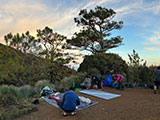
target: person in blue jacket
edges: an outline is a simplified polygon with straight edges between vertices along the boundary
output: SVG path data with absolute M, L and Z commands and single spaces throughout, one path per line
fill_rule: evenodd
M 63 96 L 62 101 L 58 101 L 57 104 L 63 111 L 62 115 L 66 116 L 68 112 L 69 113 L 72 115 L 75 115 L 76 114 L 75 109 L 76 111 L 76 106 L 79 105 L 80 105 L 80 100 L 77 94 L 73 92 L 75 91 L 72 91 L 75 89 L 71 88 L 70 89 L 70 90 L 65 92 Z

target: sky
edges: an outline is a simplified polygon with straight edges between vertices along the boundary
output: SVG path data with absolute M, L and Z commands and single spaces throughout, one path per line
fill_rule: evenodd
M 115 36 L 120 35 L 123 39 L 124 45 L 117 48 L 113 48 L 107 52 L 118 53 L 124 60 L 128 61 L 128 54 L 132 54 L 134 49 L 139 54 L 140 58 L 146 60 L 148 65 L 160 65 L 160 0 L 0 0 L 0 43 L 5 44 L 4 40 L 4 36 L 10 32 L 14 34 L 19 33 L 23 33 L 30 30 L 31 35 L 36 36 L 36 30 L 45 28 L 47 26 L 54 29 L 53 31 L 66 36 L 69 38 L 76 32 L 79 31 L 80 28 L 75 25 L 74 18 L 78 16 L 80 10 L 85 9 L 89 10 L 94 8 L 98 5 L 109 9 L 113 9 L 116 13 L 114 20 L 117 21 L 123 21 L 124 23 L 122 30 L 113 30 L 112 35 Z M 83 59 L 79 59 L 79 63 L 81 63 Z M 84 54 L 89 54 L 86 52 L 82 52 Z M 78 67 L 78 64 L 76 64 L 75 67 Z M 79 53 L 79 51 L 75 51 Z

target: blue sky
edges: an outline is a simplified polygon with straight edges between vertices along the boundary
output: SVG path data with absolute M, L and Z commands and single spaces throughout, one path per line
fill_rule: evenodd
M 123 37 L 123 43 L 125 44 L 117 48 L 108 51 L 111 52 L 118 53 L 123 59 L 128 60 L 127 54 L 132 54 L 133 48 L 137 51 L 140 57 L 141 58 L 147 61 L 148 65 L 153 64 L 160 64 L 160 21 L 159 23 L 160 17 L 160 0 L 0 0 L 0 42 L 4 43 L 3 37 L 10 32 L 14 33 L 21 33 L 26 32 L 28 29 L 32 35 L 36 35 L 36 29 L 42 29 L 46 26 L 52 27 L 54 31 L 67 36 L 69 38 L 74 34 L 72 33 L 79 31 L 79 29 L 74 22 L 73 18 L 78 16 L 79 11 L 84 8 L 88 9 L 94 9 L 98 5 L 103 6 L 101 7 L 111 8 L 117 12 L 116 16 L 114 20 L 119 21 L 124 21 L 124 27 L 119 31 L 113 31 L 112 34 L 114 36 L 119 35 Z M 83 61 L 79 58 L 79 62 Z

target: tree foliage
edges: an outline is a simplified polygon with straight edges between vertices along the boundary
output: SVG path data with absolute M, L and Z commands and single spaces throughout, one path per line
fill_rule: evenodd
M 128 63 L 129 66 L 132 66 L 137 67 L 141 65 L 146 65 L 146 61 L 145 61 L 139 57 L 141 56 L 138 55 L 138 52 L 137 54 L 135 50 L 134 49 L 132 54 L 128 54 L 129 59 L 130 61 Z M 143 63 L 142 64 L 142 62 L 143 62 Z
M 60 44 L 63 40 L 64 37 L 58 34 L 53 34 L 56 36 L 52 36 L 50 33 L 51 37 L 51 38 L 55 37 L 54 39 L 50 39 L 50 37 L 45 34 L 45 29 L 44 31 L 39 30 L 40 33 L 41 31 L 41 36 L 39 33 L 39 39 L 35 39 L 34 37 L 30 35 L 28 31 L 26 33 L 22 33 L 22 35 L 21 36 L 18 32 L 15 36 L 11 33 L 7 34 L 4 38 L 6 42 L 7 46 L 1 45 L 0 43 L 0 83 L 3 84 L 23 85 L 26 84 L 33 84 L 38 81 L 44 79 L 50 80 L 52 82 L 63 79 L 66 76 L 68 76 L 74 73 L 75 73 L 75 71 L 68 68 L 63 65 L 68 62 L 70 58 L 63 58 L 62 54 L 59 49 L 63 48 L 64 49 L 65 48 L 64 44 Z M 46 43 L 46 47 L 48 47 L 47 49 L 43 49 L 43 48 Z M 43 51 L 48 51 L 48 53 L 46 54 L 41 54 L 45 52 Z M 43 40 L 43 31 L 46 36 L 45 35 Z M 48 40 L 47 42 L 43 41 L 44 39 Z M 58 47 L 62 45 L 64 45 L 60 48 Z M 51 30 L 48 27 L 47 30 Z M 50 47 L 47 46 L 50 45 Z
M 127 72 L 127 65 L 125 61 L 118 55 L 116 54 L 108 53 L 106 54 L 100 54 L 88 56 L 85 57 L 83 62 L 81 63 L 79 68 L 78 71 L 83 72 L 87 72 L 87 74 L 92 75 L 98 74 L 99 73 L 103 75 L 106 75 L 116 73 L 123 74 Z
M 62 56 L 62 54 L 60 52 L 64 46 L 65 45 L 64 40 L 65 42 L 66 37 L 64 37 L 64 36 L 57 33 L 53 33 L 53 30 L 51 28 L 47 27 L 46 27 L 42 30 L 37 30 L 37 36 L 41 43 L 42 43 L 43 49 L 41 53 L 40 51 L 40 54 L 45 56 L 45 58 L 47 58 L 51 60 L 51 61 L 55 61 L 58 57 Z
M 149 68 L 149 67 L 146 66 L 146 61 L 142 60 L 139 55 L 134 49 L 132 54 L 128 54 L 129 60 L 128 64 L 129 66 L 127 77 L 128 81 L 132 83 L 138 84 L 139 83 L 146 83 L 151 82 L 151 77 L 154 77 L 150 74 L 152 74 Z
M 18 50 L 19 50 L 24 53 L 24 54 L 29 53 L 36 55 L 38 53 L 38 49 L 39 51 L 41 47 L 40 42 L 31 35 L 30 34 L 28 30 L 26 33 L 22 33 L 22 35 L 21 35 L 18 33 L 14 35 L 12 33 L 8 33 L 8 34 L 4 36 L 4 39 L 7 45 L 12 47 Z
M 122 39 L 120 36 L 112 37 L 111 36 L 111 31 L 114 30 L 119 30 L 122 28 L 123 22 L 121 21 L 113 21 L 112 19 L 115 17 L 116 13 L 114 10 L 101 7 L 102 6 L 97 6 L 93 11 L 92 8 L 89 12 L 85 9 L 81 10 L 79 14 L 79 17 L 75 18 L 74 19 L 77 24 L 77 26 L 82 26 L 83 28 L 79 33 L 75 33 L 71 40 L 68 40 L 67 42 L 78 47 L 80 47 L 93 53 L 94 54 L 100 53 L 104 53 L 109 49 L 113 48 L 118 47 L 121 45 L 122 45 Z
M 45 79 L 45 75 L 40 73 L 44 72 L 45 68 L 44 70 L 45 65 L 41 63 L 45 60 L 39 58 L 35 56 L 30 54 L 27 55 L 23 53 L 22 52 L 17 50 L 10 47 L 5 46 L 0 44 L 0 79 L 0 83 L 3 84 L 9 84 L 18 85 L 31 84 L 39 80 L 40 79 Z
M 55 78 L 60 71 L 62 71 L 61 67 L 59 65 L 63 66 L 62 65 L 67 63 L 73 58 L 68 54 L 64 53 L 64 49 L 65 51 L 67 47 L 66 41 L 65 43 L 66 37 L 57 33 L 54 33 L 52 29 L 48 27 L 46 27 L 42 30 L 37 30 L 37 36 L 39 41 L 41 42 L 43 50 L 42 48 L 42 50 L 39 54 L 43 56 L 47 59 L 48 59 L 48 70 L 50 78 L 50 81 L 54 83 L 55 83 Z M 55 71 L 57 72 L 54 72 Z

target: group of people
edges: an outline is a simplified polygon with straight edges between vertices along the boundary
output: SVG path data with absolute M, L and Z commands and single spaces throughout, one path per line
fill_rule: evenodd
M 62 115 L 66 116 L 68 113 L 72 115 L 75 115 L 76 114 L 75 109 L 76 111 L 76 106 L 79 105 L 80 105 L 80 100 L 78 96 L 73 90 L 72 87 L 70 91 L 66 91 L 64 94 L 62 101 L 58 101 L 57 104 L 58 106 L 59 104 L 59 107 L 63 110 Z M 103 78 L 101 75 L 95 75 L 97 76 L 92 76 L 92 78 L 89 78 L 87 75 L 86 78 L 82 84 L 80 85 L 87 89 L 90 88 L 95 88 L 100 89 L 102 88 L 102 84 Z M 122 90 L 124 89 L 124 77 L 122 75 L 118 74 L 113 74 L 112 76 L 115 80 L 113 84 L 114 85 L 118 83 L 119 89 Z M 158 93 L 157 92 L 157 88 L 159 88 L 160 84 L 160 65 L 158 68 L 157 66 L 157 71 L 155 71 L 154 76 L 155 77 L 154 84 L 154 94 Z M 160 91 L 159 92 L 160 94 Z
M 80 100 L 77 94 L 75 93 L 73 88 L 71 86 L 70 90 L 65 92 L 63 96 L 62 101 L 57 101 L 57 105 L 64 111 L 61 113 L 63 116 L 67 116 L 68 114 L 73 115 L 77 114 L 76 113 L 75 110 L 76 110 L 76 106 L 79 105 L 80 105 Z M 104 79 L 101 75 L 94 75 L 96 76 L 92 76 L 92 78 L 89 78 L 89 76 L 86 76 L 86 77 L 82 84 L 81 85 L 82 88 L 87 89 L 91 88 L 102 89 L 103 85 L 102 87 L 103 84 L 102 83 Z M 123 84 L 121 84 L 123 81 L 124 77 L 122 75 L 117 74 L 113 75 L 113 77 L 116 81 L 113 84 L 121 83 L 119 85 L 122 87 L 124 87 Z
M 101 90 L 103 86 L 103 82 L 104 78 L 103 79 L 102 75 L 98 74 L 100 75 L 95 75 L 90 78 L 89 76 L 86 76 L 85 80 L 81 83 L 81 88 L 85 89 L 94 88 Z M 119 74 L 113 74 L 112 77 L 114 80 L 115 81 L 111 84 L 114 85 L 112 86 L 117 85 L 120 90 L 124 90 L 124 76 L 123 76 Z

